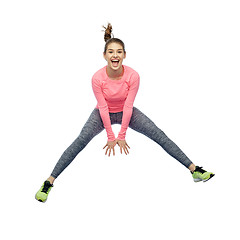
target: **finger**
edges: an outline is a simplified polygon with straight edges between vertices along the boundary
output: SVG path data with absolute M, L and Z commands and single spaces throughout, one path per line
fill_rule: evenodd
M 110 148 L 108 157 L 109 156 L 110 157 L 111 152 L 111 148 Z
M 115 157 L 115 150 L 113 146 L 113 154 Z
M 125 148 L 127 152 L 128 153 L 129 153 L 128 148 L 130 146 L 126 146 L 125 144 Z
M 130 149 L 129 145 L 126 143 L 126 146 Z
M 122 155 L 122 146 L 120 146 L 120 152 Z
M 127 149 L 128 148 L 124 148 L 124 151 L 126 155 L 129 153 Z
M 109 149 L 108 147 L 105 152 L 105 154 L 106 156 Z
M 104 149 L 107 145 L 107 144 L 102 148 Z

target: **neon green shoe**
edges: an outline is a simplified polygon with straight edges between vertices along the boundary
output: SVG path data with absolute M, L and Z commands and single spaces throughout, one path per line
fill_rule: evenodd
M 35 196 L 36 200 L 40 201 L 41 202 L 46 202 L 48 195 L 50 191 L 53 186 L 49 181 L 45 181 L 41 188 L 40 189 L 36 194 Z
M 194 172 L 192 174 L 194 182 L 198 182 L 202 181 L 205 182 L 212 178 L 215 174 L 211 173 L 213 172 L 208 172 L 203 169 L 201 168 L 203 167 L 196 166 L 196 168 Z

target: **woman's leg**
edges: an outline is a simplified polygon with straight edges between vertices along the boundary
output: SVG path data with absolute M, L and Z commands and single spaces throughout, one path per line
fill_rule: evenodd
M 54 181 L 62 172 L 74 159 L 78 154 L 81 150 L 82 151 L 85 147 L 92 139 L 94 137 L 101 132 L 104 128 L 99 111 L 98 109 L 94 109 L 89 118 L 82 129 L 80 134 L 75 140 L 64 152 L 60 158 L 52 172 L 50 177 L 47 179 L 50 181 L 51 185 Z
M 167 137 L 165 133 L 154 124 L 148 117 L 144 115 L 141 111 L 134 107 L 133 110 L 132 116 L 129 125 L 129 127 L 138 132 L 143 134 L 151 139 L 157 143 L 169 154 L 174 158 L 177 160 L 186 167 L 194 171 L 195 167 L 195 166 L 191 161 L 174 142 Z

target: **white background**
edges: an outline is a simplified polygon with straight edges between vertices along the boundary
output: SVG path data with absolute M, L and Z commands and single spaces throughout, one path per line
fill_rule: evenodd
M 212 239 L 239 239 L 239 132 L 239 67 L 240 61 L 239 10 L 238 1 L 205 0 L 131 1 L 58 1 L 19 1 L 3 0 L 0 4 L 0 43 L 1 159 L 1 234 L 6 239 L 64 239 L 105 240 Z M 154 142 L 130 129 L 126 139 L 131 148 L 129 156 L 121 155 L 118 149 L 115 157 L 106 157 L 102 148 L 107 142 L 105 131 L 92 140 L 55 182 L 47 202 L 43 204 L 35 200 L 35 194 L 52 170 L 62 153 L 78 135 L 96 104 L 91 85 L 91 76 L 106 63 L 102 56 L 104 44 L 102 26 L 112 22 L 114 36 L 122 39 L 126 45 L 127 57 L 123 63 L 137 70 L 142 78 L 135 105 L 155 122 L 189 157 L 196 164 L 216 173 L 215 177 L 207 183 L 194 183 L 188 170 L 167 154 Z M 116 135 L 121 126 L 113 126 Z

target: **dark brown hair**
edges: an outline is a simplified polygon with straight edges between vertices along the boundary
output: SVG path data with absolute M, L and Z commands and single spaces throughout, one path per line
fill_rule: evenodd
M 124 52 L 126 52 L 125 49 L 125 45 L 122 40 L 118 39 L 119 38 L 114 38 L 114 35 L 112 38 L 112 26 L 109 22 L 106 28 L 104 25 L 103 27 L 105 30 L 104 39 L 106 43 L 105 42 L 104 53 L 106 53 L 107 49 L 109 44 L 113 43 L 117 43 L 121 45 L 123 49 Z

